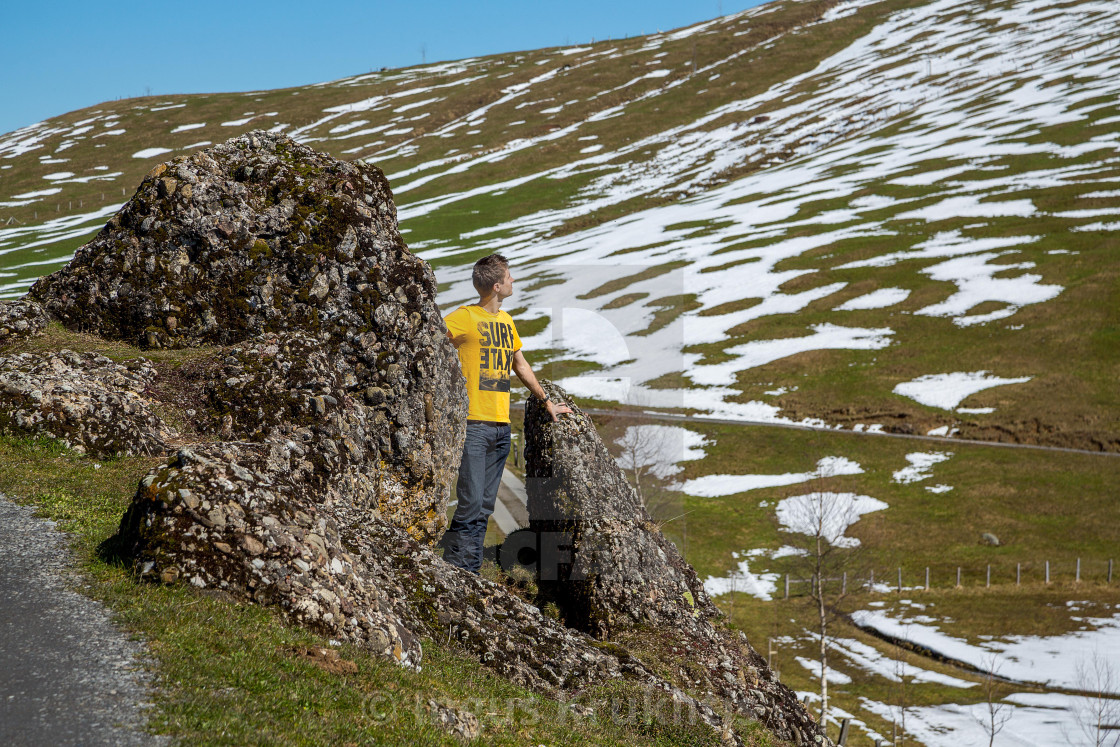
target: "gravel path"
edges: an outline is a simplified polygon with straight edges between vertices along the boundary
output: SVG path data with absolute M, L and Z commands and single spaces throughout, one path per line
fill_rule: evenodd
M 72 590 L 80 580 L 72 569 L 67 536 L 56 530 L 54 522 L 32 517 L 32 508 L 16 505 L 0 493 L 0 713 L 0 745 L 138 745 L 161 744 L 165 741 L 143 732 L 149 696 L 139 657 L 144 648 L 113 625 L 106 607 Z

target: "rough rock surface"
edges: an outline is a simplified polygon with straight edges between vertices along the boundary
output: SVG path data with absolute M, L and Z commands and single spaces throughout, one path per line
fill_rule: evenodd
M 438 323 L 439 315 L 434 303 L 434 279 L 421 260 L 408 253 L 398 232 L 392 196 L 384 175 L 374 166 L 337 160 L 281 135 L 256 131 L 153 168 L 128 203 L 91 242 L 82 247 L 64 270 L 40 279 L 29 292 L 67 325 L 81 324 L 103 337 L 127 340 L 146 348 L 233 344 L 269 331 L 309 330 L 356 353 L 354 336 L 366 332 L 409 332 L 409 327 Z
M 293 481 L 306 483 L 324 501 L 345 512 L 349 522 L 357 524 L 370 518 L 383 518 L 409 530 L 419 539 L 437 538 L 444 525 L 447 488 L 454 466 L 447 458 L 454 446 L 448 434 L 435 432 L 439 426 L 453 428 L 434 408 L 423 408 L 420 422 L 411 422 L 415 410 L 398 401 L 408 394 L 380 388 L 375 395 L 355 392 L 355 375 L 313 337 L 298 333 L 267 334 L 233 348 L 225 349 L 204 388 L 215 421 L 206 426 L 221 437 L 280 445 L 281 461 Z
M 383 590 L 355 574 L 356 558 L 342 548 L 337 522 L 322 509 L 311 485 L 287 479 L 282 466 L 284 447 L 276 445 L 243 453 L 237 446 L 219 445 L 180 450 L 173 460 L 144 478 L 114 540 L 114 552 L 132 559 L 140 573 L 170 583 L 181 580 L 200 588 L 217 588 L 280 608 L 292 621 L 345 640 L 361 643 L 381 654 L 415 666 L 420 657 L 419 643 L 390 609 Z
M 351 527 L 305 483 L 293 481 L 278 457 L 278 444 L 262 450 L 243 445 L 217 444 L 179 452 L 176 457 L 144 478 L 118 532 L 103 548 L 107 553 L 129 559 L 141 575 L 167 583 L 184 582 L 276 607 L 291 621 L 337 639 L 354 643 L 416 668 L 422 660 L 421 637 L 449 639 L 516 684 L 552 695 L 577 693 L 589 686 L 627 677 L 686 707 L 714 728 L 725 731 L 725 720 L 717 711 L 651 671 L 636 659 L 603 650 L 585 635 L 543 615 L 540 610 L 503 587 L 444 562 L 429 546 L 418 543 L 400 528 L 379 520 Z M 740 743 L 733 734 L 728 743 Z
M 141 395 L 155 376 L 151 363 L 142 358 L 127 367 L 98 354 L 63 351 L 52 353 L 25 353 L 0 358 L 0 430 L 55 437 L 77 451 L 103 457 L 115 455 L 158 455 L 167 452 L 167 442 L 176 434 L 151 411 L 149 401 Z
M 713 622 L 719 615 L 692 568 L 652 522 L 642 503 L 599 437 L 591 421 L 560 387 L 548 381 L 540 382 L 552 401 L 567 403 L 574 413 L 554 421 L 535 396 L 526 405 L 526 484 L 531 529 L 565 536 L 571 553 L 555 571 L 556 581 L 547 581 L 542 567 L 541 594 L 558 605 L 567 623 L 605 641 L 624 637 L 628 631 L 671 630 L 674 646 L 687 652 L 693 667 L 680 670 L 680 684 L 717 693 L 740 712 L 758 718 L 778 736 L 798 743 L 814 743 L 821 732 L 792 692 L 781 683 L 741 634 L 735 635 Z
M 0 301 L 0 349 L 18 340 L 41 335 L 49 321 L 49 317 L 41 305 L 31 299 L 22 299 L 13 301 Z
M 29 293 L 66 325 L 149 348 L 218 345 L 234 347 L 219 354 L 225 371 L 209 390 L 211 402 L 228 402 L 227 421 L 212 429 L 218 437 L 269 441 L 307 439 L 301 444 L 321 472 L 356 484 L 337 486 L 340 491 L 356 489 L 366 502 L 376 486 L 382 507 L 419 539 L 435 539 L 444 524 L 444 507 L 464 434 L 466 403 L 459 364 L 436 305 L 434 273 L 401 241 L 389 185 L 380 170 L 370 164 L 342 162 L 278 134 L 255 132 L 157 167 L 147 176 L 131 200 L 65 268 L 36 282 Z

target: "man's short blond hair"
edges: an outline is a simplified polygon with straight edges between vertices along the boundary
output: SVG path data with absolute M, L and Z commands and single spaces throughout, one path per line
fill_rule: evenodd
M 482 258 L 475 263 L 472 274 L 472 282 L 476 290 L 480 295 L 488 293 L 492 288 L 494 284 L 501 283 L 504 279 L 510 263 L 504 256 L 495 253 Z

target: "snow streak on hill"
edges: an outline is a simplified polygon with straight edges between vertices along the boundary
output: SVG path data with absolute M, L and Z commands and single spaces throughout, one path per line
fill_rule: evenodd
M 848 310 L 895 306 L 910 293 L 890 286 L 836 308 L 835 323 L 817 324 L 793 339 L 756 340 L 724 348 L 719 362 L 681 352 L 682 346 L 721 342 L 737 325 L 769 315 L 790 315 L 842 291 L 858 268 L 862 277 L 899 265 L 956 287 L 948 296 L 913 313 L 947 318 L 960 328 L 1010 318 L 1023 306 L 1050 301 L 1064 290 L 1037 273 L 1019 251 L 1041 240 L 1038 234 L 1005 235 L 1004 219 L 1038 217 L 1043 213 L 1028 195 L 1034 190 L 1071 186 L 1091 198 L 1115 182 L 1118 116 L 1098 119 L 1099 134 L 1073 146 L 1055 143 L 1039 134 L 1066 123 L 1088 122 L 1099 110 L 1113 110 L 1120 90 L 1120 5 L 1102 2 L 1059 8 L 1038 0 L 991 5 L 967 0 L 940 0 L 894 15 L 836 56 L 757 97 L 724 105 L 690 127 L 669 130 L 616 152 L 598 152 L 542 177 L 562 178 L 589 171 L 599 174 L 582 203 L 564 211 L 547 211 L 477 232 L 468 238 L 511 255 L 517 264 L 565 281 L 526 294 L 555 323 L 533 343 L 602 364 L 601 377 L 564 382 L 581 394 L 662 405 L 689 405 L 723 417 L 775 418 L 778 408 L 758 402 L 732 403 L 736 373 L 800 352 L 835 348 L 872 349 L 911 344 L 890 328 L 852 326 Z M 656 190 L 682 189 L 693 196 L 574 234 L 548 240 L 547 234 L 571 215 Z M 611 303 L 636 292 L 657 295 L 695 294 L 699 306 L 646 337 L 657 309 Z M 864 237 L 891 237 L 891 251 L 839 264 L 818 251 Z M 685 270 L 627 284 L 581 305 L 577 299 L 603 283 L 604 274 L 630 274 L 680 261 Z M 1120 207 L 1055 214 L 1075 230 L 1119 229 Z M 700 188 L 727 167 L 743 163 L 770 164 L 756 173 L 713 189 Z M 970 225 L 915 238 L 911 225 L 965 217 Z M 648 389 L 641 384 L 682 370 L 690 381 L 686 389 Z M 750 308 L 709 316 L 704 313 L 745 297 L 761 299 Z M 718 124 L 732 113 L 763 112 L 756 125 Z M 782 286 L 801 275 L 813 275 L 812 289 L 788 293 Z M 471 296 L 464 270 L 446 272 L 463 298 Z M 423 202 L 401 211 L 405 221 L 432 208 Z M 628 161 L 626 154 L 657 148 L 653 159 Z M 432 257 L 455 248 L 449 243 L 423 248 Z M 802 257 L 807 269 L 776 269 Z M 438 200 L 444 205 L 463 195 L 445 195 Z M 1038 167 L 1011 168 L 1015 160 Z M 971 311 L 987 301 L 991 311 Z

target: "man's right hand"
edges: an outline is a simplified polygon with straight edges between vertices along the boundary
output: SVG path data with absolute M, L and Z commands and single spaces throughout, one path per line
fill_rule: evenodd
M 557 421 L 560 414 L 570 414 L 573 412 L 567 405 L 554 403 L 550 401 L 546 401 L 545 406 L 551 416 L 553 421 Z

